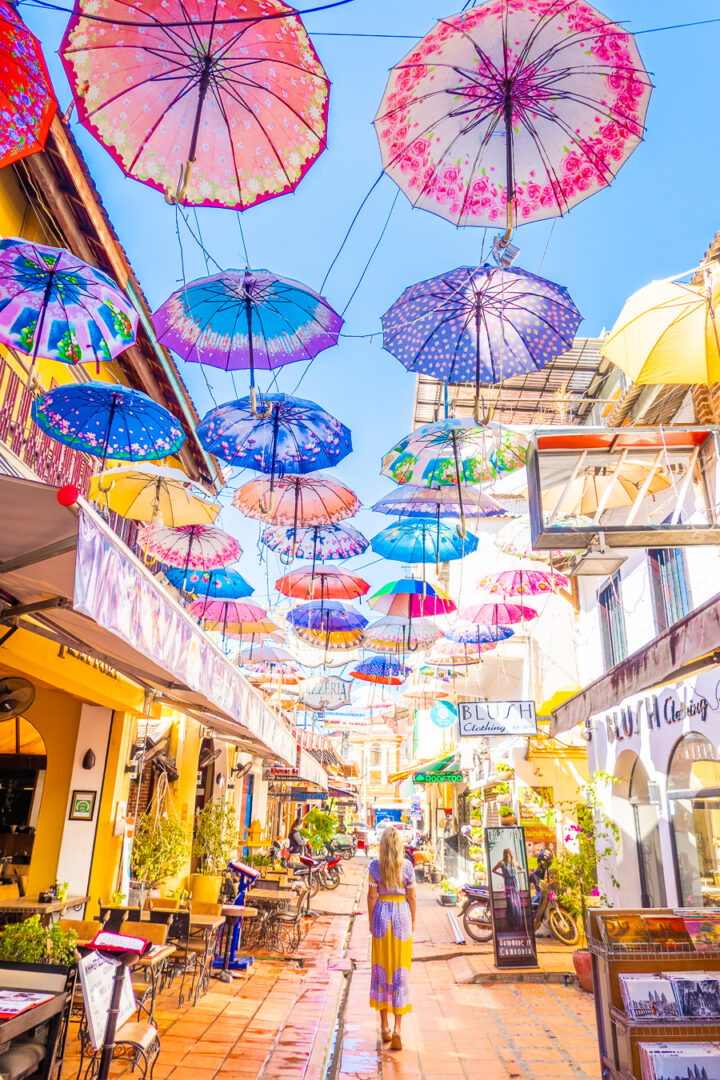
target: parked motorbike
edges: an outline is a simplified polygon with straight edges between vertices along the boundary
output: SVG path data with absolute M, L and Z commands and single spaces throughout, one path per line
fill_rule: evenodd
M 334 855 L 339 855 L 345 860 L 349 860 L 357 855 L 357 842 L 354 836 L 338 833 L 326 846 L 327 850 Z
M 553 936 L 562 943 L 570 946 L 578 943 L 580 932 L 576 921 L 556 900 L 547 881 L 547 872 L 553 860 L 553 854 L 545 848 L 537 856 L 538 868 L 530 874 L 530 882 L 536 889 L 531 899 L 535 932 L 546 922 Z M 491 901 L 488 887 L 479 885 L 465 885 L 461 891 L 465 897 L 461 913 L 464 928 L 469 937 L 478 942 L 486 942 L 492 939 Z

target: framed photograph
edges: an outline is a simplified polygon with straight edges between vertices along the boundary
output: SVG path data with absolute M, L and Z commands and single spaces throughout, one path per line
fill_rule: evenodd
M 97 792 L 89 791 L 73 790 L 72 794 L 69 820 L 91 821 L 93 817 Z

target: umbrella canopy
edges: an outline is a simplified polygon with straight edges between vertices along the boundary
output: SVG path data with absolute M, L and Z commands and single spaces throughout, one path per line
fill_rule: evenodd
M 429 487 L 455 486 L 461 496 L 463 485 L 480 483 L 494 479 L 498 475 L 524 466 L 528 439 L 523 435 L 500 424 L 478 425 L 472 417 L 445 420 L 421 426 L 398 442 L 382 457 L 382 473 L 398 483 Z
M 216 570 L 192 570 L 187 572 L 175 567 L 170 567 L 163 572 L 171 585 L 184 591 L 208 598 L 239 599 L 252 595 L 254 590 L 239 572 L 228 567 Z
M 576 550 L 564 549 L 555 549 L 548 551 L 535 551 L 531 545 L 530 525 L 528 519 L 518 518 L 507 523 L 500 529 L 493 539 L 496 546 L 504 553 L 518 558 L 543 561 L 550 559 L 560 559 L 576 554 Z M 561 528 L 570 524 L 577 526 L 581 524 L 590 525 L 592 521 L 588 518 L 580 521 L 576 518 L 571 519 L 560 516 L 553 521 L 553 527 Z
M 478 544 L 478 537 L 469 533 L 463 538 L 459 537 L 456 531 L 439 522 L 411 518 L 397 524 L 389 526 L 372 538 L 371 545 L 374 552 L 387 559 L 407 563 L 446 562 L 460 559 L 477 550 Z
M 564 466 L 554 474 L 551 470 L 544 471 L 541 481 L 543 511 L 549 512 L 557 510 L 568 516 L 593 516 L 602 508 L 603 512 L 610 509 L 632 506 L 642 492 L 646 496 L 653 495 L 670 488 L 672 481 L 665 465 L 654 466 L 650 461 L 632 459 L 623 455 L 613 467 L 591 465 L 570 476 Z
M 240 558 L 243 550 L 235 539 L 219 529 L 206 525 L 193 525 L 173 528 L 163 525 L 150 525 L 139 529 L 137 540 L 139 546 L 145 550 L 146 554 L 167 565 L 182 568 L 185 573 L 194 570 L 211 570 L 224 567 Z
M 0 133 L 0 169 L 43 149 L 57 105 L 40 44 L 28 29 L 11 4 L 1 1 L 0 6 L 0 112 L 3 121 Z
M 39 356 L 69 364 L 94 361 L 98 364 L 110 360 L 128 348 L 135 340 L 139 317 L 132 304 L 108 275 L 84 262 L 66 250 L 41 245 L 19 238 L 0 240 L 0 342 L 32 357 L 34 361 Z
M 303 629 L 325 633 L 329 632 L 362 630 L 367 624 L 367 619 L 359 612 L 336 601 L 331 600 L 326 602 L 312 601 L 298 606 L 287 613 L 287 620 L 294 629 Z
M 284 595 L 298 599 L 317 600 L 340 600 L 351 601 L 365 595 L 369 589 L 368 583 L 358 576 L 338 569 L 327 570 L 310 567 L 301 567 L 277 580 L 275 585 L 276 589 Z
M 320 473 L 307 476 L 285 476 L 276 481 L 273 488 L 269 478 L 259 478 L 251 480 L 237 489 L 233 497 L 233 505 L 248 517 L 259 519 L 273 525 L 292 526 L 294 533 L 301 526 L 324 525 L 336 523 L 354 515 L 360 509 L 360 502 L 351 490 L 337 481 Z
M 399 655 L 426 648 L 442 636 L 442 632 L 433 621 L 427 618 L 414 619 L 411 624 L 404 618 L 389 617 L 378 620 L 367 627 L 363 637 L 363 647 L 373 652 L 388 653 Z
M 487 265 L 477 268 L 464 266 L 408 287 L 382 318 L 383 347 L 394 355 L 408 370 L 426 373 L 446 383 L 475 383 L 477 414 L 481 384 L 495 384 L 506 378 L 541 369 L 571 345 L 582 317 L 565 288 L 515 267 L 496 267 Z
M 271 526 L 262 531 L 261 542 L 280 556 L 282 561 L 293 558 L 312 559 L 313 566 L 316 562 L 344 560 L 363 553 L 368 549 L 369 542 L 361 532 L 348 524 L 301 527 L 296 530 L 291 526 Z
M 294 189 L 325 146 L 329 81 L 298 15 L 281 0 L 227 0 L 209 5 L 200 0 L 151 0 L 136 4 L 107 0 L 99 21 L 92 0 L 78 0 L 61 46 L 61 58 L 76 101 L 80 121 L 105 146 L 124 173 L 164 193 L 173 203 L 243 209 Z
M 507 628 L 515 624 L 535 619 L 538 615 L 537 610 L 521 605 L 497 602 L 499 603 L 484 603 L 467 607 L 459 612 L 460 618 L 468 622 L 475 624 L 479 623 L 496 631 L 501 627 Z
M 268 636 L 278 642 L 282 642 L 279 624 L 269 618 L 264 618 L 226 627 L 226 635 L 250 643 L 250 648 L 256 645 L 260 647 Z
M 427 659 L 430 664 L 437 664 L 452 668 L 480 662 L 482 653 L 494 650 L 497 644 L 492 641 L 480 643 L 459 643 L 445 637 L 435 642 L 428 655 Z
M 350 676 L 355 679 L 375 684 L 395 686 L 401 685 L 411 673 L 412 669 L 404 665 L 391 655 L 378 655 L 364 661 L 350 671 Z
M 350 430 L 319 406 L 310 401 L 279 393 L 264 395 L 265 406 L 270 408 L 269 415 L 255 418 L 249 397 L 218 406 L 205 416 L 197 429 L 198 437 L 205 448 L 215 456 L 235 466 L 253 469 L 274 476 L 309 473 L 335 465 L 353 450 Z
M 33 401 L 32 416 L 37 425 L 56 440 L 77 450 L 106 459 L 137 461 L 164 457 L 176 452 L 185 440 L 185 434 L 180 423 L 169 411 L 142 392 L 123 385 L 94 382 L 83 384 L 68 384 L 58 386 Z
M 313 629 L 297 626 L 293 628 L 295 634 L 302 642 L 327 652 L 347 652 L 357 649 L 363 639 L 363 631 L 360 627 L 352 630 L 338 630 L 334 631 L 318 629 Z
M 504 515 L 507 511 L 499 502 L 481 490 L 479 486 L 469 485 L 461 485 L 460 491 L 455 487 L 442 486 L 418 487 L 408 484 L 401 484 L 376 503 L 370 508 L 375 512 L 402 517 L 413 517 L 437 520 L 441 518 L 460 518 L 461 504 L 466 517 L 486 517 Z
M 478 582 L 478 588 L 492 595 L 517 596 L 532 596 L 556 592 L 569 587 L 569 580 L 562 574 L 543 569 L 530 569 L 522 568 L 509 570 L 487 576 Z
M 183 359 L 227 370 L 249 369 L 250 375 L 250 407 L 255 414 L 255 370 L 273 370 L 293 362 L 311 359 L 323 350 L 336 345 L 343 320 L 320 295 L 296 281 L 280 277 L 266 270 L 229 270 L 191 282 L 171 295 L 153 315 L 158 340 L 175 351 Z M 263 418 L 270 416 L 271 408 L 263 412 Z
M 255 645 L 251 644 L 249 648 L 241 650 L 237 657 L 237 665 L 242 666 L 252 664 L 274 665 L 292 662 L 293 657 L 285 648 L 264 644 Z
M 221 504 L 209 501 L 195 494 L 188 476 L 178 469 L 143 464 L 132 467 L 125 466 L 106 470 L 90 480 L 89 498 L 105 502 L 109 509 L 124 517 L 134 520 L 162 522 L 171 527 L 194 525 L 208 525 L 216 519 Z
M 375 122 L 384 168 L 414 204 L 460 225 L 496 226 L 504 217 L 509 225 L 562 215 L 577 203 L 609 184 L 642 138 L 651 85 L 632 35 L 581 0 L 533 0 L 532 4 L 493 0 L 440 21 L 392 70 Z
M 458 622 L 452 627 L 446 630 L 446 637 L 451 641 L 479 649 L 484 646 L 489 645 L 494 648 L 498 643 L 514 636 L 514 632 L 509 625 L 500 625 L 496 624 L 488 625 L 474 621 L 467 620 Z
M 446 614 L 456 610 L 456 605 L 445 591 L 429 583 L 414 579 L 402 579 L 387 583 L 367 600 L 369 605 L 384 614 L 406 619 L 412 619 L 419 617 Z
M 266 610 L 257 604 L 240 600 L 206 599 L 202 598 L 194 601 L 187 609 L 191 616 L 221 625 L 251 622 L 263 620 L 267 614 Z
M 720 276 L 707 270 L 703 286 L 672 282 L 655 282 L 638 291 L 627 302 L 600 351 L 637 384 L 699 384 L 706 385 L 720 381 L 720 332 L 717 325 L 717 312 L 720 305 Z

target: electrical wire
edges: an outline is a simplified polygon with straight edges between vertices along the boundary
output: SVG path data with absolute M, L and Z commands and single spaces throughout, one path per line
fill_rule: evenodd
M 362 283 L 387 229 L 389 225 L 392 214 L 400 194 L 399 188 L 396 192 L 385 222 L 378 238 L 363 269 L 362 273 L 341 314 L 344 317 L 350 305 Z
M 361 212 L 373 191 L 383 177 L 384 173 L 382 171 L 373 183 L 361 202 L 352 219 L 338 250 L 330 264 L 321 284 L 319 291 L 322 294 L 331 272 L 344 248 L 348 240 L 352 230 Z
M 292 9 L 251 17 L 243 17 L 204 19 L 192 20 L 192 27 L 232 25 L 246 23 L 251 24 L 280 19 L 290 19 L 339 7 L 355 2 L 355 0 L 332 0 L 332 2 L 303 9 Z M 48 0 L 19 0 L 18 5 L 22 4 L 61 12 L 69 15 L 78 14 L 80 18 L 120 26 L 127 26 L 137 28 L 162 29 L 183 28 L 189 26 L 187 21 L 159 23 L 157 20 L 144 22 L 124 20 L 89 14 L 84 11 L 76 12 L 76 8 L 69 8 L 53 3 Z

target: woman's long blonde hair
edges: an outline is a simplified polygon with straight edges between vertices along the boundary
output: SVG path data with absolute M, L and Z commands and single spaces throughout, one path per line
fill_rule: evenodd
M 379 867 L 382 884 L 385 888 L 401 891 L 403 887 L 402 876 L 402 868 L 405 856 L 402 841 L 398 830 L 391 826 L 386 828 L 382 834 L 379 846 Z

